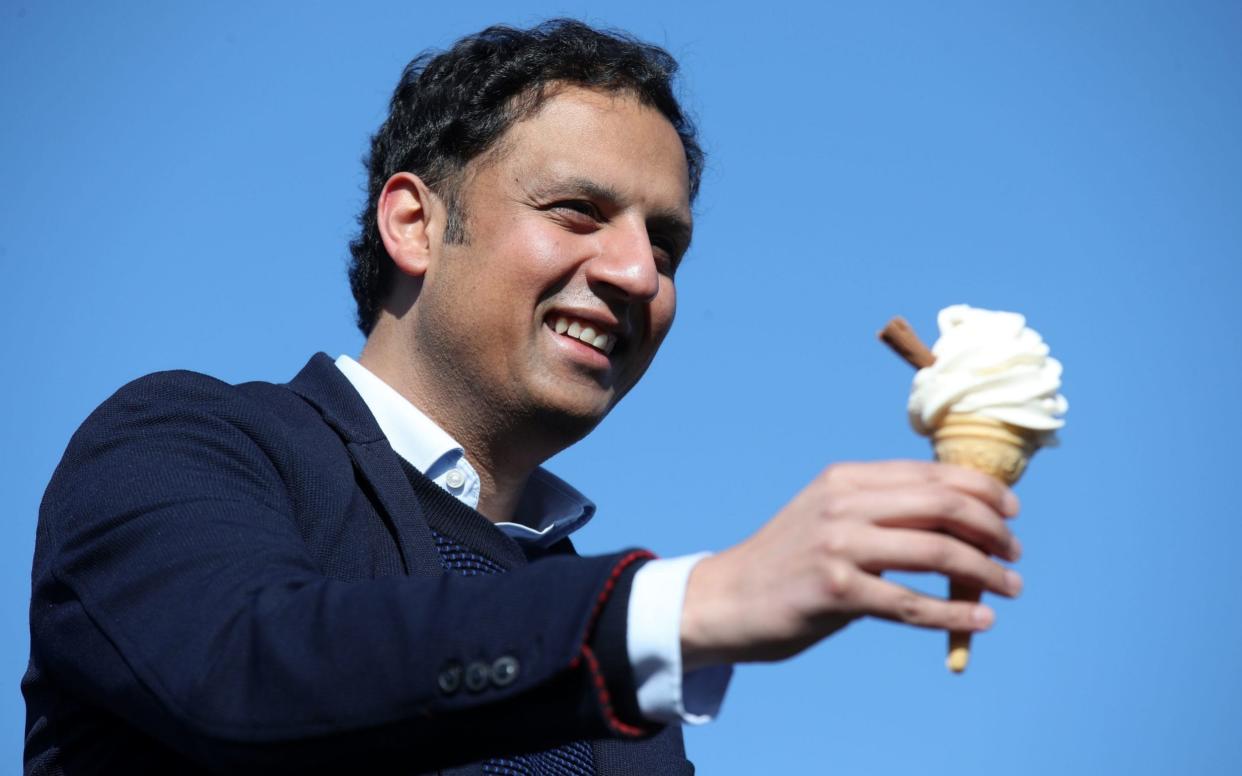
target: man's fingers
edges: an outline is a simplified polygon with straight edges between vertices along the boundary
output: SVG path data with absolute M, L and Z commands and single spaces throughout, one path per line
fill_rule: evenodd
M 948 536 L 920 531 L 897 529 L 862 531 L 852 554 L 858 566 L 865 571 L 875 574 L 890 570 L 940 573 L 958 582 L 985 589 L 1010 597 L 1018 596 L 1022 587 L 1021 577 L 1016 572 L 993 561 L 973 547 Z
M 889 490 L 859 490 L 832 496 L 831 513 L 862 519 L 879 526 L 946 532 L 997 556 L 1012 560 L 1017 560 L 1020 549 L 1006 522 L 986 503 L 964 492 L 939 485 L 917 485 Z
M 873 488 L 886 490 L 903 485 L 942 485 L 970 494 L 986 503 L 1001 515 L 1012 517 L 1018 513 L 1020 505 L 1012 490 L 995 478 L 977 471 L 951 464 L 906 460 L 833 464 L 822 475 L 828 483 L 867 489 Z
M 996 616 L 991 608 L 983 604 L 960 601 L 949 601 L 922 594 L 870 574 L 858 570 L 857 577 L 852 583 L 862 612 L 884 619 L 924 628 L 957 631 L 979 631 L 989 629 Z

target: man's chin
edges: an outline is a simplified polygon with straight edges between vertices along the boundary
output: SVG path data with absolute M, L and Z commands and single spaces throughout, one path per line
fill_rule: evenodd
M 612 395 L 596 395 L 589 397 L 563 397 L 560 401 L 548 402 L 541 405 L 535 411 L 535 422 L 542 432 L 553 435 L 565 440 L 563 445 L 567 446 L 586 436 L 605 418 L 615 405 Z
M 539 413 L 539 424 L 550 431 L 554 431 L 568 438 L 570 444 L 589 434 L 606 416 L 612 407 L 548 407 Z

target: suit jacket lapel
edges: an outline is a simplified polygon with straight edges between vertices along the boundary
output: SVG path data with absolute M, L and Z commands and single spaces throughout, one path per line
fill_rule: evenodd
M 354 388 L 326 354 L 318 352 L 287 386 L 318 410 L 326 422 L 341 438 L 353 461 L 361 482 L 372 502 L 395 536 L 406 573 L 418 576 L 439 576 L 442 572 L 428 526 L 396 454 Z

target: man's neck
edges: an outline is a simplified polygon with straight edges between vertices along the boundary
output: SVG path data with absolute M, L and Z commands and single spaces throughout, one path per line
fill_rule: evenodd
M 480 492 L 477 510 L 493 523 L 512 521 L 529 477 L 547 456 L 539 457 L 534 444 L 516 444 L 510 440 L 520 435 L 489 418 L 480 403 L 457 397 L 452 401 L 440 396 L 435 384 L 424 384 L 419 378 L 421 370 L 412 369 L 407 355 L 391 353 L 392 349 L 380 346 L 371 337 L 358 359 L 359 363 L 395 390 L 455 440 L 479 475 Z M 522 451 L 526 455 L 515 455 L 514 451 Z

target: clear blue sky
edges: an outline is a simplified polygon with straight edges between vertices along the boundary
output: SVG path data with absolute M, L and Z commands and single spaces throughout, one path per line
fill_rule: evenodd
M 562 13 L 625 29 L 669 48 L 684 64 L 684 91 L 710 154 L 692 251 L 679 276 L 679 320 L 650 374 L 593 436 L 551 463 L 601 505 L 578 545 L 588 553 L 643 543 L 664 554 L 725 547 L 747 536 L 830 461 L 928 455 L 904 420 L 910 371 L 873 340 L 889 315 L 903 313 L 929 338 L 938 308 L 957 302 L 1025 312 L 1063 361 L 1071 409 L 1061 448 L 1040 453 L 1021 485 L 1024 597 L 998 604 L 998 621 L 962 678 L 943 671 L 943 635 L 864 621 L 786 665 L 741 667 L 717 723 L 688 732 L 688 749 L 704 774 L 1230 774 L 1242 772 L 1242 586 L 1236 448 L 1242 428 L 1239 305 L 1242 283 L 1242 5 L 1226 2 L 667 3 L 492 3 L 80 3 L 1 1 L 0 5 L 0 231 L 4 520 L 0 540 L 0 771 L 18 771 L 24 713 L 17 686 L 28 655 L 29 568 L 39 497 L 71 433 L 94 406 L 127 380 L 153 370 L 184 366 L 232 380 L 290 378 L 311 353 L 359 351 L 343 269 L 363 179 L 359 161 L 402 66 L 415 54 L 497 21 L 526 23 Z

